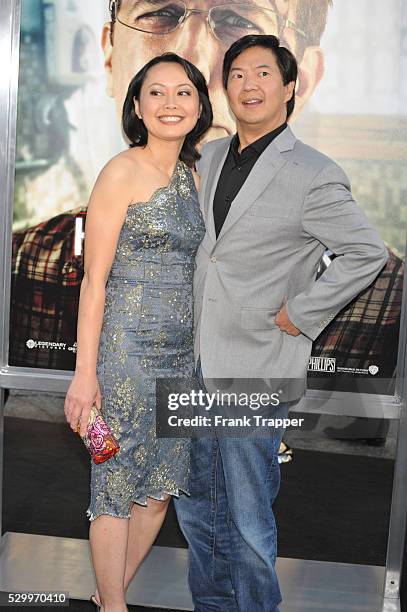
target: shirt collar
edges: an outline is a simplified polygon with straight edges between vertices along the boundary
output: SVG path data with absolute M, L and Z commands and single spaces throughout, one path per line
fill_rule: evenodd
M 264 135 L 243 149 L 241 153 L 238 151 L 240 143 L 238 134 L 236 133 L 232 139 L 230 147 L 233 154 L 235 158 L 237 158 L 244 153 L 247 149 L 251 149 L 255 151 L 258 156 L 260 156 L 272 141 L 287 127 L 287 123 L 285 121 L 282 125 L 276 128 L 270 132 Z

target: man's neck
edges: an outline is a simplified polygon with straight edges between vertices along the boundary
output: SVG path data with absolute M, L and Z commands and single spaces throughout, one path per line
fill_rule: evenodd
M 255 126 L 244 124 L 237 122 L 237 132 L 239 139 L 239 152 L 257 140 L 276 129 L 283 125 L 286 121 L 285 117 L 284 119 L 277 121 L 273 124 L 263 125 L 259 126 Z

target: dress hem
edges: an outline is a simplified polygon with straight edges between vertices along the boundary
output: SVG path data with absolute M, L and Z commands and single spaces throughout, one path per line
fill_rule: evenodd
M 164 495 L 179 498 L 181 492 L 190 497 L 190 493 L 182 488 L 178 488 L 176 492 L 172 491 L 170 492 L 165 490 L 160 493 L 160 497 L 153 494 L 147 494 L 144 498 L 131 500 L 131 503 L 135 503 L 143 507 L 148 507 L 147 499 L 149 498 L 153 499 L 157 501 L 165 501 Z M 102 511 L 95 514 L 92 513 L 88 507 L 86 514 L 90 522 L 94 521 L 97 517 L 104 515 L 112 516 L 116 518 L 120 518 L 129 519 L 132 513 L 123 514 L 115 513 L 107 511 Z

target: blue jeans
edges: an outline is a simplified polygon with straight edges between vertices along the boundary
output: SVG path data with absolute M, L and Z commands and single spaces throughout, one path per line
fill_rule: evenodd
M 277 553 L 277 531 L 272 506 L 280 487 L 280 471 L 278 461 L 278 452 L 284 429 L 271 427 L 269 437 L 249 438 L 234 438 L 218 436 L 192 439 L 190 497 L 184 495 L 174 501 L 180 526 L 189 546 L 189 583 L 196 612 L 278 612 L 281 595 L 275 569 Z M 288 404 L 279 405 L 277 416 L 284 418 L 288 415 Z

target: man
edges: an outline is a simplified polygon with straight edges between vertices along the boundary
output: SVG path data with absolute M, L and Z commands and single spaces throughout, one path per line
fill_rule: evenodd
M 222 87 L 221 67 L 225 41 L 239 38 L 248 32 L 275 34 L 296 54 L 299 70 L 296 93 L 296 107 L 290 119 L 295 118 L 310 98 L 323 75 L 323 56 L 319 43 L 326 24 L 329 0 L 295 0 L 257 1 L 240 4 L 226 3 L 221 13 L 214 2 L 192 0 L 185 5 L 177 0 L 150 3 L 138 0 L 119 0 L 109 2 L 111 21 L 104 26 L 102 38 L 109 95 L 114 97 L 119 117 L 130 78 L 153 56 L 168 50 L 173 50 L 196 64 L 206 75 L 214 111 L 214 126 L 209 138 L 220 137 L 233 133 L 234 125 Z M 82 273 L 82 256 L 74 252 L 74 245 L 83 228 L 81 223 L 75 228 L 77 212 L 71 211 L 48 220 L 35 227 L 15 233 L 13 247 L 10 353 L 10 363 L 14 365 L 73 370 L 75 356 L 73 350 L 51 350 L 32 348 L 32 342 L 27 346 L 27 340 L 62 341 L 72 349 L 75 340 L 76 312 Z M 373 285 L 342 311 L 318 338 L 312 354 L 322 356 L 340 356 L 344 361 L 352 359 L 352 366 L 362 368 L 380 358 L 389 370 L 383 374 L 390 377 L 394 370 L 400 313 L 403 266 L 399 258 L 391 254 L 389 262 Z M 72 174 L 83 179 L 79 168 L 74 167 Z M 35 189 L 30 198 L 37 193 L 43 194 L 43 190 Z M 86 212 L 84 198 L 82 213 Z M 45 192 L 49 190 L 49 180 Z
M 223 83 L 232 112 L 236 118 L 237 135 L 210 142 L 204 147 L 198 169 L 201 177 L 200 199 L 207 230 L 197 254 L 194 288 L 196 332 L 195 357 L 201 364 L 204 385 L 212 379 L 302 379 L 302 388 L 293 399 L 298 399 L 304 387 L 312 342 L 343 307 L 374 280 L 387 261 L 387 248 L 352 198 L 347 176 L 332 160 L 296 139 L 286 121 L 294 110 L 297 66 L 294 56 L 272 35 L 248 35 L 233 44 L 226 53 L 223 64 Z M 230 439 L 217 430 L 214 438 L 192 439 L 191 496 L 176 500 L 179 522 L 189 545 L 190 561 L 189 579 L 196 611 L 276 612 L 281 596 L 274 567 L 277 553 L 275 522 L 271 506 L 279 489 L 278 447 L 283 433 L 280 427 L 267 437 Z M 316 271 L 326 247 L 337 256 L 316 282 Z M 288 406 L 280 405 L 282 415 L 287 414 Z

